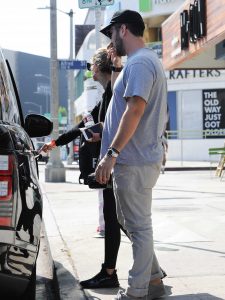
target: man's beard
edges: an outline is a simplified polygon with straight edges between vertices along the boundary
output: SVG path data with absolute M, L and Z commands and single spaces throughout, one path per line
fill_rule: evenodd
M 115 48 L 118 56 L 124 56 L 126 55 L 126 51 L 125 51 L 122 39 L 120 37 L 118 31 L 117 33 L 115 43 Z

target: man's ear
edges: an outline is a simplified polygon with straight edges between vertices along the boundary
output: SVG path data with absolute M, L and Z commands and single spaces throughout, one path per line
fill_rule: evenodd
M 125 24 L 122 24 L 120 28 L 120 33 L 122 38 L 126 33 L 127 29 L 127 28 Z

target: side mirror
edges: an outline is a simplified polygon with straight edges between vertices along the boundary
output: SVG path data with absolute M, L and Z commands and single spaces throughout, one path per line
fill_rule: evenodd
M 24 127 L 26 131 L 31 138 L 36 137 L 41 137 L 50 135 L 52 131 L 53 127 L 53 123 L 47 118 L 41 115 L 34 114 L 30 114 L 25 117 L 25 125 Z

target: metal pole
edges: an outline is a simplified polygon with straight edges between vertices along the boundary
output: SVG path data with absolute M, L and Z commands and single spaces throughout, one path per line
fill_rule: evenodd
M 180 127 L 181 137 L 180 135 L 181 143 L 181 166 L 183 166 L 183 159 L 184 161 L 183 152 L 183 134 L 184 136 L 183 129 L 183 91 L 181 91 L 181 99 L 180 103 L 181 101 L 180 108 L 180 121 L 181 127 L 180 125 L 181 129 Z
M 99 7 L 95 9 L 95 28 L 96 44 L 96 50 L 101 47 L 101 35 L 100 31 L 101 27 L 101 7 L 100 9 Z
M 48 91 L 46 90 L 45 98 L 46 104 L 46 113 L 50 112 L 49 111 L 48 106 Z
M 56 4 L 56 0 L 50 0 L 50 81 L 51 91 L 50 95 L 51 103 L 51 119 L 53 122 L 53 128 L 52 139 L 57 139 L 59 133 L 58 110 L 59 105 L 58 84 L 58 72 L 57 49 L 57 23 Z M 45 171 L 45 178 L 46 182 L 65 182 L 65 169 L 60 159 L 60 154 L 58 146 L 57 148 L 50 152 L 50 157 L 49 161 L 46 166 Z
M 74 76 L 74 72 L 73 70 L 69 70 L 68 73 L 68 129 L 70 129 L 73 127 L 74 123 L 74 109 L 75 91 Z M 71 9 L 68 15 L 69 15 L 70 19 L 70 54 L 69 59 L 72 60 L 73 60 L 74 55 L 73 51 L 74 47 L 73 40 L 73 10 Z M 69 154 L 67 159 L 67 163 L 71 165 L 74 160 L 73 147 L 73 143 L 72 141 L 69 145 Z
M 101 8 L 97 7 L 95 10 L 95 30 L 96 46 L 96 50 L 100 48 L 102 45 L 101 36 L 103 35 L 100 33 L 101 25 L 101 19 L 102 17 Z M 101 99 L 102 95 L 102 91 L 99 84 L 97 86 L 98 99 Z

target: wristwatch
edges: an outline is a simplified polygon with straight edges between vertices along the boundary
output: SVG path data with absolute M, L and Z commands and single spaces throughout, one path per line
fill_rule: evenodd
M 108 147 L 107 156 L 108 157 L 112 157 L 117 158 L 120 153 L 119 151 L 112 147 L 110 147 L 109 149 Z
M 111 70 L 114 72 L 121 72 L 123 68 L 123 66 L 119 67 L 114 67 L 116 66 L 111 65 Z

